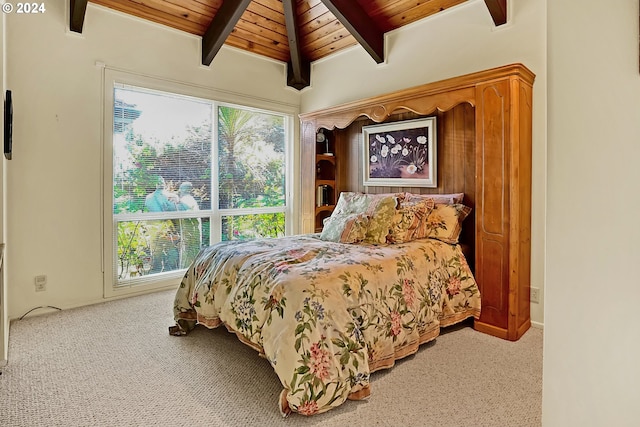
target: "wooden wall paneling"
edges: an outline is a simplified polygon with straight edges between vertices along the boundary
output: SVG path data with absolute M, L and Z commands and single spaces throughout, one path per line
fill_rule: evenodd
M 465 124 L 464 117 L 465 111 L 463 106 L 468 104 L 463 104 L 458 106 L 451 111 L 451 126 L 452 134 L 444 139 L 451 147 L 451 154 L 452 158 L 451 167 L 453 171 L 451 178 L 451 186 L 450 191 L 445 189 L 448 192 L 455 192 L 459 189 L 465 189 L 465 153 L 466 145 L 464 128 Z
M 345 179 L 341 184 L 341 191 L 360 192 L 362 191 L 359 183 L 362 172 L 362 166 L 361 147 L 362 141 L 361 139 L 362 121 L 358 120 L 344 130 L 345 141 L 344 139 L 345 149 L 344 153 L 345 161 L 344 167 Z
M 475 151 L 475 108 L 468 103 L 464 103 L 445 113 L 443 130 L 444 152 L 449 160 L 441 163 L 443 168 L 451 173 L 446 175 L 446 179 L 440 193 L 458 193 L 462 191 L 465 195 L 464 204 L 472 208 L 471 212 L 463 224 L 460 242 L 468 247 L 466 251 L 471 267 L 475 267 Z
M 335 129 L 333 133 L 336 139 L 336 149 L 338 164 L 337 197 L 341 191 L 364 192 L 373 194 L 409 192 L 426 194 L 431 193 L 452 193 L 461 192 L 465 193 L 465 203 L 472 208 L 472 212 L 465 221 L 460 241 L 468 246 L 469 264 L 474 268 L 475 212 L 475 109 L 470 103 L 463 103 L 446 112 L 437 112 L 439 184 L 437 188 L 363 186 L 362 174 L 364 161 L 363 153 L 362 127 L 376 123 L 367 118 L 357 120 L 343 130 Z M 409 111 L 390 115 L 387 122 L 410 120 L 433 115 L 422 116 Z
M 446 112 L 439 112 L 437 116 L 437 132 L 438 136 L 437 151 L 438 162 L 437 165 L 437 184 L 442 193 L 454 193 L 455 175 L 458 171 L 455 166 L 456 140 L 455 118 L 453 116 L 453 110 Z
M 475 170 L 475 160 L 474 151 L 475 132 L 474 111 L 473 106 L 468 103 L 464 103 L 449 111 L 437 113 L 438 147 L 438 188 L 408 187 L 386 187 L 372 186 L 364 187 L 362 183 L 362 173 L 364 162 L 364 153 L 362 137 L 362 127 L 376 123 L 368 118 L 357 120 L 343 130 L 336 133 L 343 136 L 344 142 L 349 146 L 347 152 L 341 154 L 341 158 L 348 159 L 348 164 L 344 166 L 344 181 L 341 187 L 341 191 L 350 191 L 374 193 L 401 192 L 426 193 L 441 193 L 464 192 L 468 194 L 475 193 L 475 180 L 472 172 L 466 177 L 467 170 L 471 171 Z M 421 118 L 435 115 L 419 115 L 412 112 L 404 112 L 391 115 L 385 123 Z
M 464 109 L 464 135 L 466 151 L 465 152 L 465 203 L 474 209 L 474 214 L 475 216 L 476 198 L 476 185 L 475 187 L 477 173 L 476 168 L 476 142 L 475 117 L 476 111 L 474 107 L 466 103 L 462 105 Z
M 464 103 L 457 108 L 458 112 L 462 117 L 458 116 L 456 122 L 461 129 L 462 137 L 464 141 L 464 194 L 465 192 L 464 204 L 472 208 L 470 215 L 464 220 L 460 241 L 467 244 L 474 244 L 470 251 L 468 262 L 474 272 L 475 270 L 475 255 L 476 223 L 475 219 L 476 213 L 476 153 L 475 108 L 468 103 Z

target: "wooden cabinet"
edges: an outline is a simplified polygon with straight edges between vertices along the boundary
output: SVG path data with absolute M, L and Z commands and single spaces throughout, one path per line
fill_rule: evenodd
M 475 325 L 476 329 L 505 339 L 516 340 L 530 327 L 530 246 L 531 224 L 532 84 L 521 78 L 511 77 L 476 85 L 476 169 L 479 177 L 476 181 L 476 214 L 476 266 L 474 274 L 482 292 L 482 315 Z
M 446 193 L 465 192 L 465 203 L 474 209 L 463 226 L 463 235 L 472 249 L 471 264 L 482 295 L 482 313 L 474 325 L 477 330 L 510 340 L 517 340 L 530 326 L 530 279 L 532 88 L 535 75 L 520 63 L 474 73 L 301 115 L 302 230 L 309 233 L 317 229 L 322 208 L 315 205 L 317 184 L 325 182 L 323 169 L 318 175 L 317 163 L 327 160 L 317 153 L 316 132 L 321 128 L 332 133 L 336 158 L 334 184 L 334 198 L 341 191 L 391 192 L 401 191 Z M 438 118 L 438 189 L 395 187 L 364 187 L 362 183 L 362 127 L 367 124 L 396 121 L 436 114 Z

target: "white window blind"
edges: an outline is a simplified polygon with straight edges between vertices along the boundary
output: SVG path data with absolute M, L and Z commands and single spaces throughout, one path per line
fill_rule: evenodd
M 148 282 L 165 275 L 180 272 L 188 267 L 202 248 L 220 240 L 284 236 L 287 212 L 286 171 L 287 116 L 279 114 L 131 86 L 116 85 L 113 95 L 113 168 L 113 265 L 114 287 Z

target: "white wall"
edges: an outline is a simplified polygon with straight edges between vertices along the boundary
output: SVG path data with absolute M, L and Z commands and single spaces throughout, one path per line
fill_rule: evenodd
M 99 60 L 111 67 L 246 95 L 298 108 L 300 93 L 286 86 L 284 65 L 223 47 L 209 68 L 201 65 L 200 41 L 198 37 L 132 18 L 89 3 L 82 36 L 67 31 L 68 1 L 48 1 L 46 13 L 35 15 L 7 15 L 6 31 L 7 53 L 6 76 L 8 88 L 14 93 L 14 157 L 6 166 L 8 183 L 7 194 L 8 248 L 10 256 L 8 260 L 9 316 L 14 319 L 34 307 L 50 305 L 65 308 L 101 301 L 103 293 L 101 266 L 101 122 L 102 70 L 94 64 Z M 47 291 L 35 293 L 34 275 L 48 275 Z
M 535 73 L 533 121 L 532 246 L 532 286 L 544 289 L 544 255 L 546 163 L 546 2 L 541 0 L 517 0 L 509 3 L 510 19 L 508 24 L 496 29 L 483 0 L 471 0 L 441 13 L 388 34 L 386 40 L 387 62 L 379 65 L 359 46 L 312 64 L 312 87 L 303 90 L 301 111 L 306 112 L 473 72 L 517 62 L 523 63 Z M 532 322 L 543 324 L 543 302 L 531 305 Z
M 548 2 L 548 61 L 549 93 L 547 259 L 543 391 L 543 425 L 548 426 L 637 426 L 640 422 L 640 333 L 638 327 L 638 303 L 640 299 L 640 280 L 635 270 L 640 264 L 640 166 L 640 76 L 638 60 L 638 0 L 570 2 L 553 0 Z
M 8 317 L 8 295 L 6 283 L 6 268 L 3 267 L 0 280 L 0 366 L 6 363 L 8 359 L 9 318 Z M 6 161 L 3 155 L 0 159 L 0 243 L 6 243 L 6 214 L 5 216 L 6 198 Z M 5 52 L 4 43 L 5 39 L 4 35 L 5 31 L 5 14 L 0 19 L 0 89 L 2 93 L 2 100 L 4 100 L 5 86 L 5 74 L 4 70 L 5 64 Z M 0 114 L 0 129 L 4 130 L 4 114 Z M 4 256 L 6 260 L 6 252 Z

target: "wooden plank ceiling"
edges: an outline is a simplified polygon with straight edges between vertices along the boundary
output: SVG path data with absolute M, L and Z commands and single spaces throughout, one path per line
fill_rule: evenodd
M 468 0 L 89 0 L 93 3 L 203 37 L 202 63 L 209 66 L 223 44 L 288 63 L 289 67 L 288 84 L 299 89 L 309 85 L 309 64 L 328 55 L 359 43 L 377 63 L 384 61 L 384 33 L 398 28 L 462 3 Z M 70 27 L 72 31 L 82 32 L 87 0 L 70 0 Z M 506 22 L 506 0 L 485 0 L 488 10 L 497 26 Z

